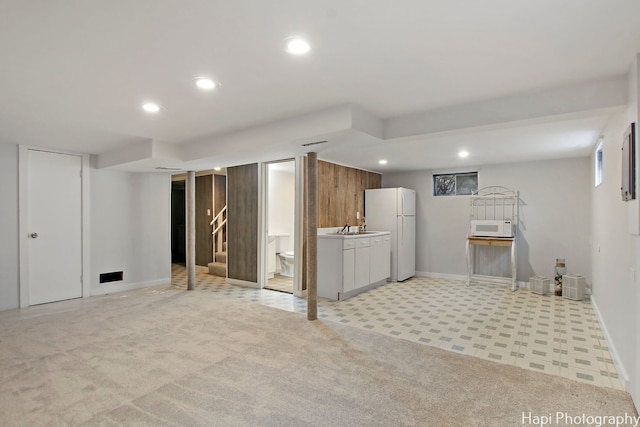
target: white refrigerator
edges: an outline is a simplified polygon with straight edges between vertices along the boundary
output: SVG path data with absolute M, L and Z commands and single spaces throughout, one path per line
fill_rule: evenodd
M 416 194 L 415 190 L 404 188 L 384 188 L 382 189 L 371 189 L 365 190 L 365 214 L 367 230 L 372 231 L 389 231 L 391 235 L 391 274 L 390 281 L 403 281 L 415 275 Z

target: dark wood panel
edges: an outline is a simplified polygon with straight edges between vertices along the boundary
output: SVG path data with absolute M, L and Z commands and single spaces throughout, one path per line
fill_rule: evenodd
M 215 215 L 217 215 L 220 211 L 227 203 L 226 198 L 226 176 L 222 175 L 214 175 L 214 201 Z
M 227 239 L 227 251 L 228 255 L 227 264 L 229 278 L 257 283 L 258 235 L 258 164 L 252 164 L 227 168 L 227 204 L 228 208 Z
M 213 246 L 212 227 L 210 223 L 213 218 L 213 178 L 211 174 L 204 176 L 197 176 L 195 182 L 196 201 L 195 205 L 196 213 L 195 217 L 196 237 L 196 264 L 202 266 L 206 266 L 213 261 Z

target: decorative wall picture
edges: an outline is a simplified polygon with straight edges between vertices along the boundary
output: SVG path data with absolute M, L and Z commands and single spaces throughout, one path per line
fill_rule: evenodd
M 621 191 L 622 200 L 626 202 L 630 200 L 636 199 L 636 164 L 635 127 L 635 123 L 631 123 L 625 133 L 622 146 Z

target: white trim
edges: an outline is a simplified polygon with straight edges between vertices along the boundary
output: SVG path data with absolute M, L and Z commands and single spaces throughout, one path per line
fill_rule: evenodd
M 85 298 L 91 295 L 90 286 L 91 282 L 90 259 L 90 229 L 90 155 L 82 153 L 59 150 L 52 150 L 24 145 L 18 145 L 18 198 L 19 214 L 18 218 L 19 238 L 19 308 L 25 308 L 29 306 L 29 257 L 27 236 L 28 232 L 28 150 L 79 156 L 81 159 L 81 200 L 82 258 L 82 297 Z
M 268 255 L 268 191 L 268 163 L 258 162 L 257 166 L 258 168 L 258 218 L 257 231 L 258 235 L 257 262 L 257 284 L 260 289 L 264 288 L 268 281 L 267 275 L 268 271 L 268 263 L 267 259 Z
M 294 255 L 294 272 L 293 291 L 294 295 L 306 299 L 307 291 L 302 289 L 303 266 L 302 262 L 303 258 L 303 238 L 304 234 L 303 225 L 304 203 L 303 194 L 304 196 L 304 156 L 299 156 L 295 158 L 294 179 L 294 190 L 295 194 L 294 199 Z
M 161 286 L 168 286 L 171 282 L 171 277 L 167 278 L 159 279 L 148 281 L 125 284 L 117 285 L 104 284 L 100 287 L 91 289 L 91 296 L 105 295 L 120 292 L 143 288 Z
M 237 285 L 252 288 L 261 289 L 259 283 L 255 282 L 251 282 L 238 279 L 228 278 L 227 277 L 226 282 L 226 283 L 234 285 Z
M 600 311 L 598 307 L 594 296 L 592 294 L 591 299 L 591 303 L 593 307 L 601 327 L 606 339 L 610 354 L 611 354 L 615 367 L 617 371 L 624 390 L 629 392 L 630 388 L 630 380 L 628 375 L 622 363 L 606 325 Z
M 19 217 L 19 294 L 19 307 L 24 308 L 29 306 L 29 265 L 28 261 L 29 257 L 28 246 L 27 241 L 25 237 L 28 233 L 28 218 L 27 214 L 28 210 L 28 147 L 19 144 L 18 163 L 18 173 L 19 177 L 18 181 Z

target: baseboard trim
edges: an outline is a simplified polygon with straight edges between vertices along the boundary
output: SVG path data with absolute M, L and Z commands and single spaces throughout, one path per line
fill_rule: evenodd
M 166 278 L 156 279 L 156 280 L 132 283 L 117 285 L 104 285 L 97 288 L 91 288 L 91 296 L 95 296 L 104 295 L 148 287 L 152 287 L 171 284 L 171 277 Z
M 252 288 L 260 289 L 260 285 L 258 283 L 236 279 L 230 278 L 226 278 L 226 283 L 234 285 L 237 285 Z
M 592 294 L 590 299 L 600 325 L 607 341 L 608 347 L 621 382 L 624 389 L 627 393 L 630 389 L 630 380 L 628 375 L 621 361 L 610 334 L 607 328 L 597 304 L 595 298 Z
M 423 277 L 439 279 L 443 279 L 461 281 L 467 281 L 467 275 L 458 275 L 442 273 L 426 272 L 420 271 L 416 271 L 415 276 L 419 277 Z

